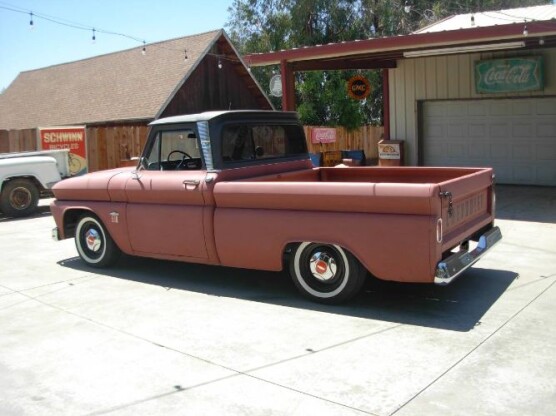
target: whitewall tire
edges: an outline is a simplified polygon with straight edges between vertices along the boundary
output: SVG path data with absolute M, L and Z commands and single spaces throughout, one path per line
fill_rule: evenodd
M 367 272 L 355 257 L 338 245 L 309 242 L 303 242 L 296 247 L 290 259 L 290 273 L 296 286 L 305 297 L 323 303 L 340 303 L 348 300 L 359 293 L 365 281 Z
M 102 223 L 97 217 L 91 214 L 85 214 L 79 220 L 76 227 L 75 240 L 77 250 L 81 259 L 91 266 L 100 268 L 109 266 L 115 263 L 121 254 L 120 250 L 114 242 Z

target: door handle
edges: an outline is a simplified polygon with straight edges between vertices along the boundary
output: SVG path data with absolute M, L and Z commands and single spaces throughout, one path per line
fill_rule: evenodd
M 184 180 L 183 183 L 184 184 L 186 188 L 191 187 L 195 188 L 200 185 L 200 180 Z

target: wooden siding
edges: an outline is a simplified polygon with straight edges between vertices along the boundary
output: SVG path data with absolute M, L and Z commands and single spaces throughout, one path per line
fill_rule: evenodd
M 372 126 L 368 125 L 356 130 L 350 131 L 342 127 L 336 127 L 336 142 L 325 144 L 315 144 L 311 143 L 311 130 L 319 127 L 313 126 L 305 126 L 304 129 L 308 144 L 309 152 L 314 153 L 342 150 L 364 150 L 367 159 L 378 159 L 378 143 L 383 137 L 384 128 L 380 126 Z
M 147 139 L 148 127 L 143 124 L 137 124 L 135 125 L 128 125 L 88 127 L 86 130 L 87 142 L 87 155 L 89 172 L 114 168 L 124 165 L 128 162 L 130 158 L 140 156 Z
M 390 82 L 390 110 L 391 118 L 390 125 L 391 139 L 400 139 L 406 141 L 406 164 L 414 165 L 418 163 L 417 145 L 418 129 L 417 119 L 419 102 L 426 100 L 442 100 L 523 97 L 550 96 L 556 96 L 556 49 L 496 52 L 416 58 L 399 60 L 397 68 L 389 70 Z M 519 93 L 479 94 L 475 92 L 474 63 L 480 60 L 509 58 L 522 56 L 543 56 L 544 62 L 545 87 L 543 91 Z
M 0 153 L 32 151 L 37 150 L 37 129 L 26 129 L 24 130 L 0 130 Z
M 188 78 L 186 83 L 179 89 L 160 116 L 165 117 L 177 115 L 199 113 L 204 111 L 250 109 L 272 110 L 271 104 L 259 89 L 245 67 L 240 61 L 218 57 L 225 56 L 216 45 L 211 52 L 206 55 Z M 219 61 L 223 68 L 218 68 Z M 227 51 L 229 57 L 232 53 Z

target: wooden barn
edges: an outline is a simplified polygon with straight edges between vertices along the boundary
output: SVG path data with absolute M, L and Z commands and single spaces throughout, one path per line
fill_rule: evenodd
M 268 98 L 253 77 L 223 30 L 219 30 L 152 44 L 101 56 L 21 73 L 0 97 L 0 152 L 38 150 L 38 128 L 60 126 L 85 126 L 88 169 L 93 171 L 111 168 L 126 164 L 133 157 L 139 156 L 146 139 L 149 122 L 157 118 L 212 110 L 235 109 L 273 109 Z

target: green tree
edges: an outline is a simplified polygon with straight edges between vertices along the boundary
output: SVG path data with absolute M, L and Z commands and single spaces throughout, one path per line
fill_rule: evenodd
M 406 34 L 454 14 L 469 13 L 551 3 L 550 0 L 394 0 L 235 0 L 229 10 L 228 30 L 232 39 L 242 54 L 275 51 L 300 47 L 378 37 Z M 315 71 L 296 74 L 296 95 L 297 109 L 304 124 L 323 125 L 340 125 L 350 128 L 356 128 L 363 124 L 382 124 L 382 78 L 379 70 L 371 71 Z M 350 99 L 347 94 L 346 81 L 358 72 L 370 80 L 373 87 L 372 93 L 366 100 L 358 101 Z M 272 75 L 280 69 L 276 67 L 253 68 L 253 74 L 263 86 L 267 86 Z M 273 105 L 281 109 L 281 100 L 272 96 Z

